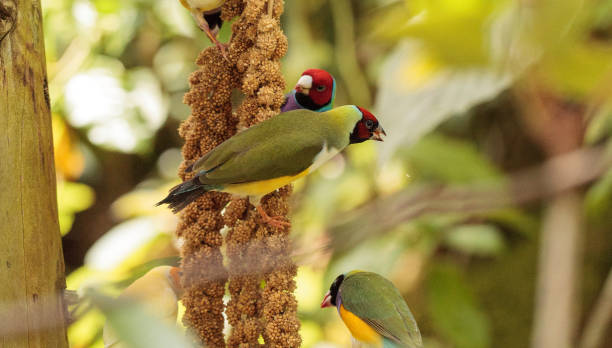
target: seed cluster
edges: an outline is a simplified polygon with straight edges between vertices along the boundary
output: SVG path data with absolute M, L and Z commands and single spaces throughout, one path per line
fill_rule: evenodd
M 264 338 L 265 347 L 299 347 L 301 340 L 298 333 L 297 302 L 293 294 L 295 287 L 294 279 L 297 269 L 289 256 L 290 251 L 289 230 L 277 229 L 263 223 L 258 213 L 244 200 L 234 200 L 226 210 L 226 216 L 233 219 L 240 217 L 226 237 L 230 277 L 229 288 L 231 296 L 226 312 L 233 329 L 227 343 L 229 347 L 256 346 L 260 335 Z M 279 18 L 283 10 L 283 0 L 250 0 L 245 3 L 241 18 L 232 25 L 234 34 L 229 53 L 240 52 L 231 58 L 236 60 L 236 68 L 241 73 L 240 89 L 247 96 L 236 112 L 238 119 L 238 128 L 246 128 L 278 114 L 284 99 L 285 84 L 280 69 L 280 58 L 286 54 L 288 43 L 280 28 Z M 292 188 L 286 187 L 276 192 L 268 195 L 261 200 L 262 208 L 271 216 L 286 216 L 288 212 L 288 198 Z
M 227 342 L 228 347 L 256 347 L 263 336 L 266 347 L 300 347 L 301 341 L 297 316 L 297 302 L 293 294 L 297 269 L 290 257 L 289 229 L 282 230 L 268 226 L 247 199 L 231 199 L 227 194 L 208 192 L 184 209 L 177 233 L 185 241 L 182 249 L 184 274 L 182 281 L 186 290 L 182 300 L 186 308 L 185 321 L 207 347 L 225 347 L 223 335 L 223 305 L 224 285 L 228 278 L 230 298 L 225 312 L 232 329 Z M 223 5 L 222 16 L 225 21 L 240 15 L 232 27 L 233 35 L 228 48 L 228 61 L 222 58 L 217 47 L 206 48 L 196 61 L 200 68 L 190 78 L 191 89 L 185 96 L 185 103 L 191 107 L 192 115 L 180 126 L 179 133 L 185 140 L 183 151 L 184 161 L 179 169 L 179 174 L 183 180 L 191 179 L 192 173 L 185 173 L 184 169 L 240 129 L 249 127 L 278 114 L 283 101 L 285 84 L 280 69 L 280 59 L 287 51 L 288 43 L 280 27 L 280 16 L 283 11 L 283 0 L 227 0 Z M 261 205 L 270 216 L 287 216 L 291 187 L 287 186 L 262 198 Z M 233 115 L 230 99 L 232 88 L 239 88 L 246 97 Z M 229 228 L 226 238 L 227 270 L 224 265 L 221 250 L 223 239 L 220 230 L 225 225 Z
M 223 241 L 220 231 L 224 224 L 221 211 L 230 199 L 229 195 L 224 193 L 208 192 L 186 207 L 181 214 L 177 234 L 184 242 L 181 250 L 183 275 L 182 281 L 185 291 L 182 299 L 186 309 L 184 320 L 199 339 L 209 347 L 225 347 L 223 334 L 224 320 L 223 316 L 225 285 L 228 275 L 223 263 L 223 256 L 220 249 Z M 199 56 L 196 63 L 201 67 L 189 77 L 191 88 L 184 98 L 184 102 L 191 107 L 191 115 L 180 125 L 179 134 L 185 141 L 182 151 L 184 160 L 179 169 L 179 176 L 184 180 L 191 179 L 192 173 L 186 173 L 185 168 L 207 152 L 235 133 L 237 119 L 233 118 L 230 100 L 231 88 L 234 82 L 231 65 L 223 59 L 216 47 L 206 48 Z
M 263 313 L 262 318 L 265 326 L 263 337 L 268 347 L 298 347 L 302 344 L 299 332 L 300 324 L 297 318 L 297 300 L 293 294 L 296 286 L 294 279 L 297 273 L 297 267 L 290 256 L 291 248 L 289 234 L 289 230 L 270 230 L 264 240 L 264 250 L 261 263 L 265 272 L 264 277 L 265 285 L 262 296 L 263 302 Z M 262 201 L 263 208 L 273 215 L 286 216 L 288 212 L 288 198 L 292 192 L 292 186 L 287 186 L 266 197 Z

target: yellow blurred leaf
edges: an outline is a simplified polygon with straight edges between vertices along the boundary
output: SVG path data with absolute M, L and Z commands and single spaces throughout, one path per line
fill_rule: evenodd
M 82 173 L 84 169 L 85 163 L 84 157 L 78 147 L 78 145 L 74 140 L 75 137 L 63 119 L 63 118 L 56 114 L 53 114 L 52 119 L 52 125 L 55 163 L 57 173 L 67 179 L 77 179 Z
M 95 196 L 93 189 L 85 184 L 66 181 L 59 181 L 57 185 L 58 212 L 59 216 L 60 228 L 62 235 L 67 234 L 71 229 L 75 214 L 88 208 L 93 204 Z

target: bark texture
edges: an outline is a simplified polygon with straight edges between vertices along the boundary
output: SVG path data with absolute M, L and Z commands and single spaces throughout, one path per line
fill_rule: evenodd
M 0 276 L 3 284 L 0 288 L 0 347 L 68 347 L 66 335 L 62 294 L 65 287 L 64 266 L 57 211 L 56 181 L 54 164 L 50 108 L 47 86 L 41 10 L 39 1 L 23 1 L 1 0 L 0 5 L 0 135 L 0 180 L 2 187 L 0 206 Z

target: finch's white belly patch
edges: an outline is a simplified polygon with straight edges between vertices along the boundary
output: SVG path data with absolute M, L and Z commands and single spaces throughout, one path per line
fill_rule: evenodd
M 324 163 L 328 161 L 340 152 L 339 150 L 333 147 L 329 148 L 325 142 L 323 148 L 315 157 L 313 163 L 313 165 L 309 168 L 311 172 L 315 170 L 319 167 Z

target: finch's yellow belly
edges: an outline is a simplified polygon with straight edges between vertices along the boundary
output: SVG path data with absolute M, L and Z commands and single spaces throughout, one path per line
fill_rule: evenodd
M 277 178 L 240 184 L 233 184 L 225 186 L 222 191 L 234 194 L 246 196 L 263 196 L 300 178 L 308 174 L 310 169 L 307 169 L 302 172 L 293 176 L 284 176 Z
M 343 321 L 351 333 L 353 337 L 359 341 L 370 344 L 375 346 L 380 347 L 382 342 L 380 335 L 366 323 L 358 317 L 345 309 L 341 303 L 339 313 Z

